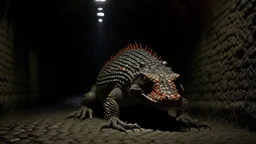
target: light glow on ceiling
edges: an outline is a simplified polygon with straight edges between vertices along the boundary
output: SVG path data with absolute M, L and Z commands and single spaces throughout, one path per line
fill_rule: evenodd
M 107 0 L 94 0 L 97 2 L 105 2 Z
M 99 23 L 103 22 L 103 19 L 98 19 L 98 22 L 101 22 Z
M 97 15 L 98 17 L 104 17 L 104 15 L 105 15 L 103 11 L 103 7 L 100 6 L 96 9 L 98 10 Z M 102 20 L 104 19 L 100 18 L 98 20 L 99 23 L 102 23 L 104 21 Z M 104 2 L 107 0 L 94 0 L 97 2 Z
M 104 13 L 103 12 L 99 12 L 98 11 L 97 16 L 102 17 L 104 16 Z

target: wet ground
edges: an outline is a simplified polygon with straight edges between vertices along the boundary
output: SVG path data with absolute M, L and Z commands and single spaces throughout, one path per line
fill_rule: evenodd
M 256 144 L 256 136 L 255 134 L 226 125 L 221 124 L 215 121 L 207 122 L 212 126 L 212 131 L 203 129 L 199 132 L 195 129 L 189 132 L 173 132 L 148 129 L 142 129 L 143 131 L 136 130 L 133 132 L 129 130 L 127 135 L 112 129 L 99 131 L 100 126 L 106 121 L 94 117 L 93 121 L 87 119 L 82 122 L 72 119 L 64 121 L 63 118 L 69 113 L 76 109 L 72 108 L 51 108 L 53 109 L 36 110 L 28 112 L 14 113 L 4 117 L 0 120 L 0 143 L 35 144 L 42 144 L 40 143 L 48 144 L 52 143 L 57 144 L 84 144 L 105 143 L 114 144 L 121 143 L 119 144 L 142 143 L 148 144 L 155 143 L 166 143 L 170 144 L 172 143 L 181 144 L 185 143 L 192 144 L 200 144 L 198 143 L 207 144 L 227 143 L 236 144 L 234 143 L 243 144 Z

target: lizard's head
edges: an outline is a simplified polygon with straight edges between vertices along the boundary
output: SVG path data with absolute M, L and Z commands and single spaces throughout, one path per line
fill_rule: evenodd
M 164 62 L 157 64 L 152 64 L 151 66 L 147 66 L 143 65 L 141 68 L 139 73 L 135 76 L 133 81 L 129 90 L 131 94 L 138 94 L 155 103 L 167 103 L 171 102 L 172 103 L 176 101 L 178 102 L 179 101 L 181 97 L 176 86 L 175 81 L 179 76 L 179 74 L 174 73 L 170 68 L 165 65 L 167 64 L 164 60 Z

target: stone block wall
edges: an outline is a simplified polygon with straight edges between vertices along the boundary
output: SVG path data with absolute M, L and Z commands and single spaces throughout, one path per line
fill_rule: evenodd
M 37 85 L 38 87 L 37 80 L 37 65 L 36 56 L 34 52 L 29 49 L 24 46 L 20 46 L 15 44 L 16 38 L 14 25 L 10 22 L 4 18 L 0 20 L 0 112 L 3 112 L 12 108 L 19 105 L 19 104 L 24 106 L 27 101 L 32 99 L 37 95 L 32 95 L 38 92 Z
M 207 27 L 207 28 L 196 47 L 195 46 L 193 57 L 190 64 L 189 71 L 190 77 L 187 84 L 187 97 L 190 101 L 193 112 L 203 113 L 210 118 L 223 118 L 252 129 L 256 130 L 255 120 L 256 122 L 256 43 L 253 41 L 256 40 L 256 34 L 254 31 L 254 26 L 256 26 L 255 16 L 256 6 L 256 0 L 218 0 L 213 11 L 213 16 Z

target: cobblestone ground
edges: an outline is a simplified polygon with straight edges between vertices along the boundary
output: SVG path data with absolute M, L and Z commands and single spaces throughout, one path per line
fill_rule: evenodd
M 256 143 L 256 135 L 252 133 L 233 128 L 234 127 L 219 124 L 213 121 L 208 123 L 213 127 L 212 131 L 203 129 L 199 132 L 194 129 L 189 132 L 173 132 L 145 129 L 141 133 L 139 130 L 135 130 L 135 132 L 129 131 L 127 135 L 111 129 L 107 130 L 99 131 L 100 126 L 106 121 L 95 117 L 93 121 L 87 119 L 82 122 L 72 119 L 64 121 L 63 118 L 74 109 L 51 109 L 49 110 L 45 110 L 14 114 L 6 116 L 0 120 L 0 143 L 8 143 L 27 144 L 31 143 L 36 144 L 42 144 L 40 143 L 48 144 L 52 143 L 57 144 L 74 144 L 79 143 L 83 144 L 106 143 L 113 144 L 143 143 L 147 144 L 156 143 L 174 143 L 179 144 L 184 143 L 195 144 L 200 143 L 204 144 L 223 143 L 237 143 L 241 144 L 250 143 Z

